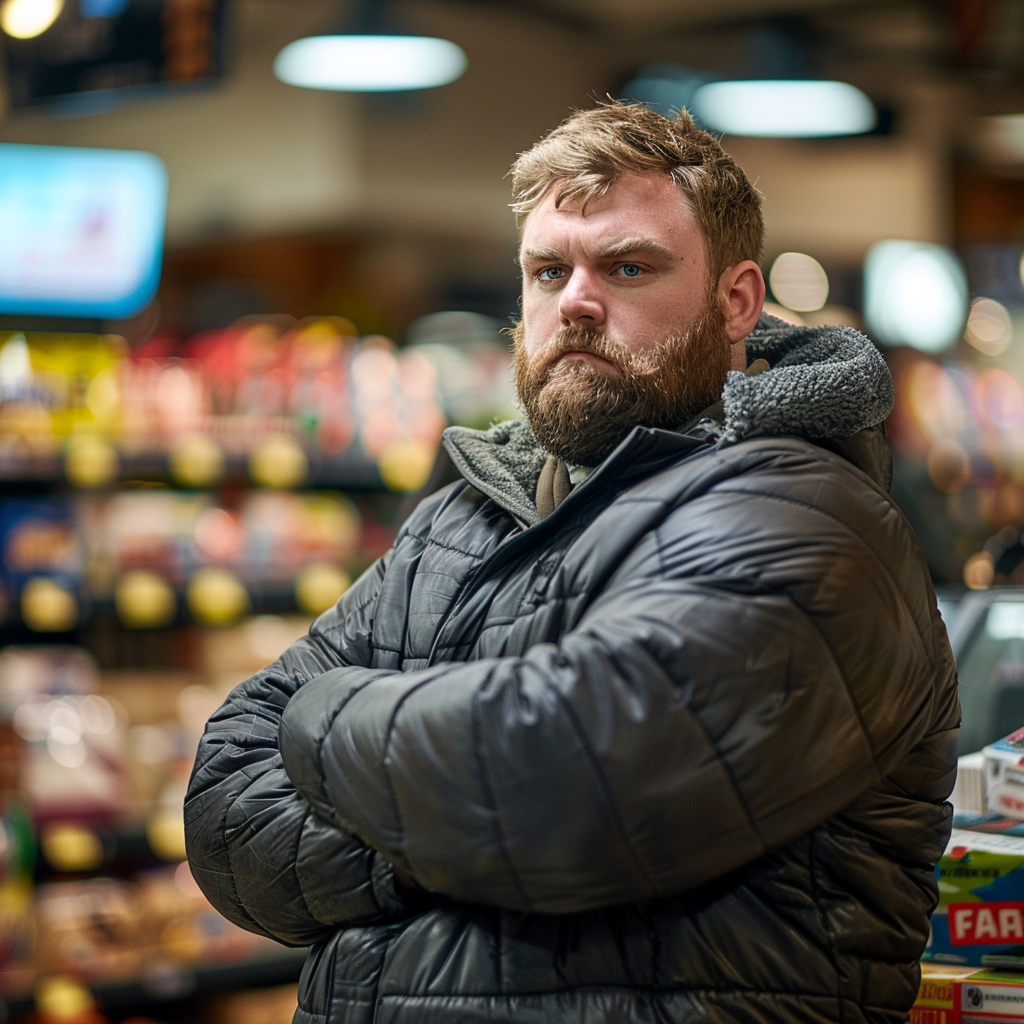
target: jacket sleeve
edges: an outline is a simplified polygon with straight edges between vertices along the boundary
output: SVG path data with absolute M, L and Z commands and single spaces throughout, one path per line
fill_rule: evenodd
M 211 717 L 200 745 L 185 804 L 186 842 L 192 874 L 215 907 L 238 925 L 296 946 L 311 943 L 342 925 L 407 910 L 406 896 L 395 884 L 393 867 L 376 852 L 338 826 L 331 813 L 317 814 L 289 780 L 277 749 L 280 717 L 289 700 L 308 680 L 332 669 L 337 679 L 369 662 L 371 615 L 385 567 L 383 559 L 370 568 L 328 613 L 315 622 L 308 635 L 290 647 L 279 660 L 234 689 L 223 706 Z
M 893 566 L 844 521 L 808 506 L 740 492 L 689 504 L 650 535 L 618 571 L 572 632 L 518 656 L 443 665 L 404 674 L 329 672 L 306 685 L 285 711 L 282 727 L 283 764 L 299 789 L 426 888 L 462 900 L 516 909 L 566 913 L 678 893 L 724 874 L 808 832 L 881 778 L 926 731 L 935 690 L 934 640 L 921 632 L 928 583 L 898 586 L 893 573 L 917 571 Z M 896 539 L 913 547 L 908 531 Z

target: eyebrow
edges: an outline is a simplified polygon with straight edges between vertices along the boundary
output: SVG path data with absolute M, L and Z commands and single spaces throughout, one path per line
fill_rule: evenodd
M 564 262 L 565 257 L 559 250 L 549 247 L 532 247 L 523 249 L 517 258 L 517 262 L 521 264 L 525 262 Z
M 609 244 L 599 249 L 596 255 L 602 259 L 609 259 L 620 258 L 628 255 L 641 254 L 668 260 L 673 260 L 677 258 L 673 252 L 665 246 L 652 238 L 640 236 L 626 238 Z
M 677 260 L 676 255 L 664 245 L 652 238 L 640 236 L 635 236 L 612 242 L 598 249 L 595 255 L 599 259 L 614 259 L 632 255 L 644 255 L 667 260 Z M 559 250 L 549 247 L 531 247 L 523 249 L 518 258 L 518 262 L 563 262 L 567 259 Z

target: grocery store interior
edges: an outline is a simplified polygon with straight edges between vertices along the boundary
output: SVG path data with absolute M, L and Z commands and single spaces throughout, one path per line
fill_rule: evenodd
M 717 134 L 764 195 L 770 311 L 796 325 L 850 324 L 879 344 L 895 377 L 896 407 L 886 426 L 895 457 L 894 495 L 919 536 L 951 628 L 964 686 L 966 754 L 1024 723 L 1024 3 L 996 0 L 303 0 L 0 0 L 0 1021 L 160 1024 L 284 1024 L 291 1019 L 302 955 L 229 925 L 205 901 L 185 864 L 182 797 L 203 723 L 233 686 L 276 657 L 384 550 L 431 473 L 442 429 L 515 417 L 507 327 L 517 312 L 516 234 L 506 173 L 514 158 L 575 109 L 612 97 L 644 102 L 665 113 L 684 105 Z M 426 39 L 423 53 L 344 49 L 358 40 Z

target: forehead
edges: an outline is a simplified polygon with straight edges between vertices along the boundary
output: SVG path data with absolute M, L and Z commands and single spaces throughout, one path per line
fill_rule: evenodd
M 610 243 L 620 238 L 637 236 L 653 239 L 681 256 L 692 255 L 694 248 L 703 251 L 703 233 L 689 200 L 667 174 L 645 175 L 630 174 L 616 181 L 605 194 L 582 203 L 578 201 L 564 202 L 557 207 L 553 188 L 525 219 L 520 249 Z

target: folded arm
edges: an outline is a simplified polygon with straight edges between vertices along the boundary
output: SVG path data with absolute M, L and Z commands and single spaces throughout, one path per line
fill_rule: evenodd
M 346 593 L 336 607 L 318 620 L 305 637 L 290 647 L 279 660 L 237 687 L 211 719 L 200 745 L 185 804 L 187 852 L 194 877 L 216 908 L 240 926 L 297 946 L 313 942 L 341 925 L 407 912 L 407 897 L 395 883 L 393 868 L 381 855 L 338 826 L 332 813 L 318 814 L 293 785 L 283 767 L 277 745 L 281 712 L 304 684 L 328 670 L 351 672 L 369 662 L 372 609 L 386 565 L 381 559 Z
M 575 628 L 556 644 L 537 645 L 522 656 L 438 666 L 405 674 L 329 672 L 304 686 L 282 717 L 281 750 L 288 774 L 312 803 L 431 890 L 457 899 L 517 909 L 564 913 L 685 891 L 795 839 L 844 807 L 879 778 L 921 736 L 923 704 L 931 699 L 930 662 L 900 593 L 872 553 L 838 521 L 822 522 L 814 510 L 793 509 L 784 552 L 759 565 L 728 556 L 719 543 L 720 571 L 692 574 L 688 549 L 694 539 L 683 532 L 674 543 L 657 538 L 619 573 Z M 798 585 L 771 578 L 772 566 L 791 562 Z M 757 497 L 740 497 L 746 522 L 758 522 Z

